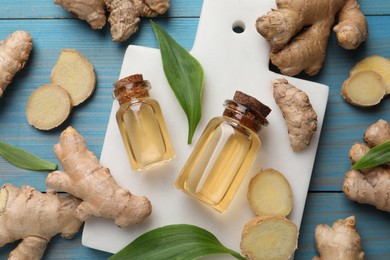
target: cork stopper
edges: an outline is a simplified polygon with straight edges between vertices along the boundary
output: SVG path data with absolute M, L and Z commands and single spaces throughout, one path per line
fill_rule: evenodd
M 243 125 L 251 129 L 256 132 L 260 130 L 262 126 L 266 126 L 268 123 L 266 117 L 270 114 L 271 110 L 270 108 L 255 98 L 244 93 L 240 91 L 236 91 L 233 100 L 226 100 L 224 104 L 225 108 L 223 115 L 237 120 Z
M 151 87 L 149 81 L 143 79 L 142 74 L 136 74 L 123 78 L 117 81 L 113 84 L 115 88 L 113 92 L 114 98 L 118 100 L 120 105 L 128 102 L 134 99 L 146 97 L 149 97 L 149 90 Z

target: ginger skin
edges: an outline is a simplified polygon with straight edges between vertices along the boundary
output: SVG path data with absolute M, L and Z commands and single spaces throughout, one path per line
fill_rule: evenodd
M 302 91 L 292 85 L 285 79 L 275 79 L 273 82 L 273 93 L 275 101 L 282 112 L 284 118 L 287 125 L 290 142 L 290 144 L 294 152 L 298 152 L 307 148 L 310 144 L 313 135 L 317 128 L 317 115 L 314 110 L 307 95 Z
M 70 238 L 77 233 L 82 223 L 75 215 L 76 207 L 80 204 L 80 200 L 71 196 L 60 196 L 53 191 L 49 190 L 46 194 L 38 191 L 28 186 L 24 186 L 19 189 L 10 184 L 5 184 L 0 191 L 0 248 L 6 244 L 21 240 L 17 247 L 11 252 L 8 259 L 41 259 L 45 251 L 47 245 L 52 237 L 59 233 L 66 238 Z
M 135 33 L 138 29 L 140 21 L 140 17 L 154 17 L 165 13 L 170 7 L 170 0 L 89 0 L 85 1 L 79 0 L 55 0 L 55 3 L 60 4 L 64 9 L 69 11 L 77 17 L 88 22 L 93 29 L 101 29 L 106 23 L 105 9 L 109 12 L 108 21 L 111 26 L 112 41 L 117 42 L 122 42 L 128 40 L 131 35 Z
M 298 74 L 303 71 L 309 75 L 314 75 L 319 72 L 325 59 L 327 43 L 336 17 L 338 17 L 338 23 L 333 29 L 337 36 L 340 45 L 347 49 L 356 49 L 368 36 L 368 27 L 364 16 L 360 10 L 357 0 L 314 0 L 310 1 L 284 0 L 276 0 L 277 8 L 258 18 L 256 22 L 256 29 L 267 41 L 270 45 L 270 56 L 271 62 L 279 68 L 283 74 L 293 76 Z
M 140 21 L 140 17 L 154 17 L 158 15 L 166 12 L 170 6 L 169 0 L 104 0 L 107 8 L 110 13 L 108 20 L 111 26 L 112 41 L 116 42 L 120 42 L 125 41 L 133 34 L 138 30 L 139 25 Z
M 59 171 L 55 171 L 49 174 L 46 180 L 47 186 L 54 189 L 64 191 L 82 200 L 81 204 L 77 207 L 76 216 L 83 222 L 91 216 L 110 218 L 115 220 L 116 225 L 123 227 L 140 222 L 150 215 L 152 209 L 150 201 L 146 197 L 136 196 L 127 190 L 120 187 L 116 182 L 108 169 L 101 164 L 93 153 L 89 151 L 83 138 L 74 128 L 69 127 L 61 133 L 59 143 L 54 146 L 54 151 L 65 172 Z
M 333 223 L 332 227 L 322 224 L 316 226 L 315 233 L 316 246 L 320 255 L 313 257 L 313 260 L 326 260 L 349 259 L 364 260 L 364 253 L 361 246 L 361 238 L 359 234 L 356 230 L 356 220 L 354 216 L 350 216 L 349 218 L 343 219 L 338 220 Z
M 362 170 L 349 170 L 346 174 L 344 181 L 342 190 L 348 199 L 364 204 L 374 205 L 377 209 L 388 212 L 390 213 L 390 169 L 388 164 Z M 390 125 L 384 120 L 380 120 L 369 127 L 364 134 L 364 139 L 368 145 L 360 144 L 354 144 L 349 152 L 349 156 L 352 164 L 358 161 L 372 147 L 385 141 L 390 139 Z
M 22 69 L 25 65 L 29 57 L 30 53 L 32 49 L 32 40 L 31 36 L 28 32 L 22 31 L 16 31 L 8 36 L 6 40 L 0 42 L 0 98 L 3 94 L 8 85 L 10 84 L 16 73 Z
M 87 21 L 93 29 L 99 29 L 103 28 L 106 23 L 105 7 L 104 0 L 54 0 L 54 3 L 62 6 L 63 8 L 71 13 L 79 19 Z

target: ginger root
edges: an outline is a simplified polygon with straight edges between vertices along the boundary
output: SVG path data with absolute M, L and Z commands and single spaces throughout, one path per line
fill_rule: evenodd
M 47 84 L 40 87 L 33 91 L 31 95 L 29 96 L 26 108 L 26 115 L 28 123 L 38 129 L 43 130 L 49 130 L 54 128 L 58 126 L 64 122 L 69 116 L 72 109 L 72 105 L 70 97 L 67 91 L 58 85 L 54 84 Z
M 83 138 L 74 128 L 69 127 L 61 133 L 59 143 L 54 146 L 54 151 L 65 172 L 59 171 L 55 171 L 49 174 L 46 180 L 47 186 L 54 189 L 64 191 L 82 200 L 81 204 L 77 207 L 76 216 L 83 222 L 91 216 L 110 218 L 114 219 L 116 224 L 121 227 L 140 222 L 150 215 L 152 209 L 150 201 L 146 197 L 136 196 L 127 190 L 120 187 L 116 182 L 108 169 L 101 164 L 93 153 L 89 151 Z
M 342 190 L 348 199 L 364 204 L 374 205 L 377 209 L 390 212 L 390 169 L 388 165 L 383 165 L 372 168 L 361 170 L 349 170 L 346 174 L 344 181 Z M 390 125 L 384 120 L 380 120 L 369 127 L 364 134 L 364 139 L 368 145 L 360 144 L 354 144 L 349 152 L 349 156 L 352 163 L 353 164 L 359 160 L 372 147 L 385 141 L 390 139 Z
M 86 1 L 76 0 L 55 0 L 55 3 L 59 4 L 66 10 L 74 14 L 79 18 L 88 21 L 93 29 L 99 29 L 103 27 L 106 21 L 105 10 L 106 8 L 109 13 L 108 20 L 111 26 L 111 30 L 112 40 L 115 42 L 120 42 L 125 41 L 138 30 L 139 24 L 141 20 L 140 17 L 154 17 L 158 15 L 163 14 L 170 8 L 170 0 L 90 0 Z
M 252 178 L 249 184 L 248 193 L 247 197 L 250 205 L 253 211 L 258 215 L 272 216 L 276 215 L 285 217 L 291 212 L 293 204 L 293 199 L 291 187 L 287 179 L 279 172 L 273 169 L 267 169 L 263 170 Z
M 30 53 L 32 49 L 32 40 L 31 36 L 28 32 L 22 31 L 16 31 L 8 36 L 6 40 L 0 42 L 0 98 L 3 94 L 8 85 L 10 84 L 16 73 L 22 69 L 25 65 L 29 57 Z
M 364 253 L 361 246 L 361 238 L 359 234 L 356 230 L 356 220 L 354 216 L 350 216 L 349 218 L 343 219 L 338 220 L 333 223 L 332 227 L 322 224 L 316 226 L 315 233 L 316 246 L 320 256 L 313 257 L 313 260 L 330 260 L 347 259 L 364 260 Z
M 344 81 L 341 94 L 344 99 L 349 103 L 353 105 L 364 107 L 373 106 L 379 104 L 381 100 L 382 100 L 386 93 L 386 87 L 380 75 L 374 71 L 366 70 L 368 71 L 361 71 L 354 74 Z
M 291 146 L 294 152 L 298 152 L 307 148 L 310 144 L 313 135 L 317 128 L 317 115 L 314 110 L 306 93 L 305 93 L 292 85 L 285 79 L 275 79 L 273 82 L 273 95 L 276 102 L 282 112 L 284 118 L 287 125 L 290 143 Z
M 82 20 L 86 20 L 90 25 L 94 29 L 99 29 L 103 28 L 106 23 L 105 7 L 104 0 L 54 0 L 54 3 L 61 5 L 64 9 L 68 11 L 78 18 Z
M 270 56 L 271 62 L 279 68 L 283 74 L 293 76 L 299 74 L 302 70 L 309 75 L 314 75 L 319 72 L 325 59 L 327 42 L 330 36 L 332 26 L 334 25 L 336 16 L 338 19 L 338 23 L 333 29 L 337 36 L 338 41 L 341 46 L 346 49 L 356 49 L 368 36 L 368 30 L 367 23 L 364 16 L 359 7 L 357 0 L 314 0 L 310 1 L 276 0 L 277 8 L 258 18 L 256 22 L 256 29 L 267 41 L 270 45 Z
M 8 259 L 41 259 L 43 255 L 47 245 L 52 237 L 59 233 L 66 238 L 70 238 L 77 233 L 82 223 L 75 215 L 76 207 L 80 204 L 80 200 L 71 196 L 61 196 L 54 192 L 49 190 L 46 194 L 38 191 L 28 186 L 24 186 L 19 189 L 10 184 L 5 184 L 0 191 L 0 248 L 6 244 L 21 240 L 17 247 L 10 254 Z

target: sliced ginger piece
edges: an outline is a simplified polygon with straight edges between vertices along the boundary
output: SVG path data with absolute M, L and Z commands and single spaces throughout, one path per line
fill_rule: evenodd
M 293 197 L 291 187 L 288 181 L 283 174 L 273 169 L 266 169 L 257 174 L 251 179 L 248 190 L 248 200 L 250 205 L 252 209 L 257 215 L 276 216 L 281 216 L 285 217 L 291 212 L 293 204 Z
M 28 123 L 38 129 L 43 130 L 49 130 L 54 128 L 58 126 L 64 122 L 68 117 L 72 109 L 72 104 L 68 92 L 61 87 L 55 84 L 46 84 L 36 89 L 30 96 L 27 103 L 26 114 L 27 119 Z
M 359 62 L 351 69 L 350 74 L 352 76 L 361 71 L 371 70 L 376 72 L 377 73 L 381 76 L 383 81 L 386 88 L 386 94 L 390 94 L 390 60 L 384 57 L 378 55 L 374 55 L 365 58 Z
M 51 77 L 52 83 L 57 84 L 64 88 L 69 94 L 71 98 L 73 106 L 76 106 L 85 101 L 89 97 L 91 96 L 95 88 L 96 82 L 96 77 L 93 65 L 84 57 L 81 53 L 74 49 L 63 49 L 56 64 L 55 65 L 51 73 Z
M 386 88 L 383 81 L 381 76 L 377 73 L 371 70 L 367 70 L 358 72 L 350 77 L 344 81 L 341 94 L 344 99 L 351 104 L 364 107 L 371 106 L 378 104 L 382 99 L 386 93 Z
M 245 226 L 242 235 L 240 246 L 242 254 L 249 260 L 263 260 L 261 259 L 284 260 L 289 259 L 297 248 L 298 230 L 297 226 L 289 220 L 283 217 L 265 217 L 259 216 L 249 221 Z

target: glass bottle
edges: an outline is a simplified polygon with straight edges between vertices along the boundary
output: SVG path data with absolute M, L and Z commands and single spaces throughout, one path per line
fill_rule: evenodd
M 267 124 L 266 116 L 271 112 L 271 109 L 256 99 L 240 91 L 236 91 L 233 100 L 226 100 L 224 103 L 225 109 L 222 116 L 213 118 L 208 124 L 183 168 L 175 183 L 176 187 L 193 197 L 210 206 L 220 212 L 225 211 L 236 193 L 241 183 L 251 166 L 261 145 L 261 142 L 257 133 L 263 125 Z
M 151 87 L 149 81 L 143 79 L 142 74 L 136 74 L 122 79 L 114 83 L 115 88 L 113 93 L 115 98 L 119 101 L 120 107 L 116 114 L 116 118 L 120 131 L 130 162 L 132 169 L 137 170 L 143 170 L 170 160 L 175 157 L 175 153 L 169 137 L 165 122 L 163 117 L 159 103 L 155 100 L 149 97 L 149 90 Z

